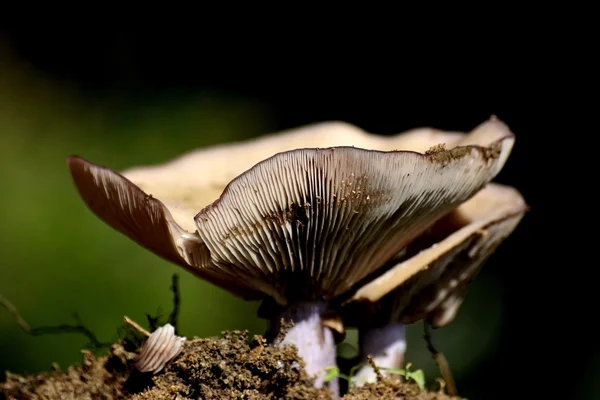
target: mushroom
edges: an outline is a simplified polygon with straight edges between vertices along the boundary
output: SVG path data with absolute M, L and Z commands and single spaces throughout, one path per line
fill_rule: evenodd
M 346 306 L 344 323 L 359 327 L 360 348 L 364 359 L 371 354 L 377 367 L 398 368 L 402 366 L 406 346 L 405 325 L 424 320 L 434 328 L 440 328 L 450 323 L 454 318 L 471 282 L 480 270 L 485 261 L 494 253 L 497 248 L 516 228 L 527 210 L 527 206 L 521 194 L 510 186 L 490 183 L 469 200 L 462 204 L 455 210 L 439 220 L 425 233 L 409 245 L 401 255 L 387 264 L 393 266 L 359 289 Z M 363 367 L 355 376 L 358 384 L 376 381 L 376 375 L 371 367 Z
M 290 319 L 295 323 L 278 344 L 293 343 L 304 362 L 307 373 L 315 377 L 315 387 L 323 387 L 326 368 L 335 365 L 335 336 L 326 320 L 339 301 L 361 281 L 377 271 L 435 222 L 470 198 L 494 178 L 504 165 L 514 143 L 514 136 L 505 124 L 493 117 L 468 133 L 448 132 L 425 128 L 387 137 L 370 134 L 346 123 L 327 122 L 269 135 L 253 140 L 194 151 L 162 165 L 133 168 L 120 173 L 76 156 L 68 157 L 68 165 L 79 193 L 89 208 L 103 221 L 147 249 L 243 299 L 264 301 L 263 316 L 271 321 L 273 338 L 278 336 L 280 318 Z M 337 381 L 329 384 L 333 392 L 337 392 Z

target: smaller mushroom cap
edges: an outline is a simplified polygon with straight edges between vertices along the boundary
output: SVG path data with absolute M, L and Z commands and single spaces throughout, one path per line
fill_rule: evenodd
M 360 304 L 364 301 L 372 302 L 378 315 L 374 318 L 382 318 L 375 323 L 400 322 L 407 324 L 426 318 L 435 328 L 444 326 L 453 320 L 471 282 L 479 271 L 482 265 L 497 248 L 516 228 L 527 210 L 526 202 L 520 193 L 513 187 L 491 183 L 454 211 L 435 223 L 431 229 L 407 248 L 402 261 L 390 261 L 389 265 L 395 265 L 357 290 L 347 306 L 347 325 L 354 325 L 358 322 L 354 317 L 353 304 Z

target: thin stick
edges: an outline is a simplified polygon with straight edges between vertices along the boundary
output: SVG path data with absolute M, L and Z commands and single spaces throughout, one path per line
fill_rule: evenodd
M 380 370 L 379 369 L 376 365 L 372 356 L 368 354 L 367 359 L 369 364 L 373 369 L 376 375 L 377 381 L 377 382 L 381 382 L 383 379 L 383 375 L 382 375 Z
M 148 337 L 152 334 L 146 330 L 141 326 L 137 323 L 129 318 L 128 316 L 124 316 L 124 318 L 125 322 L 131 326 L 139 332 L 143 334 Z
M 432 337 L 430 329 L 430 324 L 424 320 L 424 338 L 426 342 L 429 351 L 436 362 L 441 372 L 443 378 L 447 386 L 448 390 L 448 394 L 451 396 L 457 396 L 457 391 L 455 383 L 448 363 L 444 355 L 435 348 L 433 344 Z
M 177 274 L 173 274 L 172 279 L 172 284 L 170 288 L 173 293 L 173 309 L 169 317 L 169 323 L 174 327 L 176 335 L 178 331 L 177 321 L 180 305 L 179 278 Z
M 0 305 L 4 307 L 13 317 L 17 325 L 25 332 L 33 336 L 36 336 L 48 334 L 79 333 L 85 335 L 90 341 L 92 348 L 98 349 L 103 348 L 110 347 L 110 343 L 101 343 L 92 331 L 91 331 L 82 324 L 77 313 L 75 317 L 80 324 L 75 325 L 63 324 L 55 326 L 46 326 L 33 328 L 23 319 L 15 306 L 7 299 L 0 294 Z

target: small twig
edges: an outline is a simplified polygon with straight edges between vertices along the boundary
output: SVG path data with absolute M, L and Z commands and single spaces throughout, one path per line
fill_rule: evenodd
M 159 326 L 160 315 L 155 317 L 151 316 L 150 314 L 146 313 L 146 315 L 149 327 L 151 331 L 155 331 Z
M 169 317 L 169 322 L 175 329 L 175 333 L 178 333 L 177 321 L 180 305 L 179 278 L 177 274 L 173 274 L 172 279 L 172 284 L 170 288 L 173 293 L 173 309 Z
M 128 316 L 124 316 L 124 318 L 125 322 L 131 326 L 139 332 L 148 337 L 152 334 L 146 330 L 137 323 L 129 318 Z
M 0 296 L 0 303 L 13 317 L 18 326 L 20 326 L 24 331 L 28 333 L 31 331 L 31 327 L 29 325 L 20 315 L 17 310 L 15 306 L 1 295 Z
M 440 352 L 434 347 L 429 323 L 424 320 L 424 338 L 426 342 L 427 347 L 433 358 L 436 362 L 441 372 L 443 379 L 447 385 L 448 391 L 449 396 L 457 396 L 457 391 L 455 383 L 448 363 L 444 355 Z
M 441 378 L 436 378 L 436 380 L 440 386 L 438 392 L 441 394 L 445 393 L 446 382 Z
M 373 356 L 369 355 L 368 354 L 367 359 L 369 364 L 373 369 L 376 375 L 377 381 L 377 382 L 381 382 L 383 379 L 383 375 L 382 375 L 380 370 L 376 365 L 374 361 Z
M 169 316 L 168 322 L 174 327 L 177 335 L 177 321 L 180 305 L 179 278 L 177 274 L 173 274 L 172 278 L 172 282 L 170 288 L 173 294 L 173 309 Z M 146 316 L 150 330 L 153 332 L 161 326 L 162 317 L 160 311 L 157 316 L 153 316 L 147 313 L 146 312 Z
M 17 309 L 13 304 L 1 295 L 0 296 L 0 305 L 4 307 L 13 317 L 17 325 L 25 332 L 33 336 L 49 334 L 74 333 L 79 333 L 84 335 L 89 339 L 92 348 L 97 349 L 110 347 L 110 343 L 104 343 L 100 342 L 93 332 L 83 325 L 78 315 L 76 313 L 74 316 L 78 323 L 77 325 L 62 324 L 55 326 L 46 326 L 33 328 L 22 318 Z

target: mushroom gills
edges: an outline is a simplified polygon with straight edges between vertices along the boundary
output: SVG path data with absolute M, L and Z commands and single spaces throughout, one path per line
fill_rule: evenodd
M 210 255 L 210 261 L 199 267 L 207 274 L 261 291 L 283 305 L 289 302 L 323 299 L 330 300 L 345 294 L 361 280 L 378 269 L 437 220 L 474 195 L 498 173 L 512 138 L 508 137 L 489 143 L 489 148 L 468 146 L 424 154 L 407 151 L 385 152 L 346 147 L 319 149 L 301 149 L 278 154 L 258 164 L 231 182 L 218 200 L 201 210 L 195 217 L 198 235 Z

